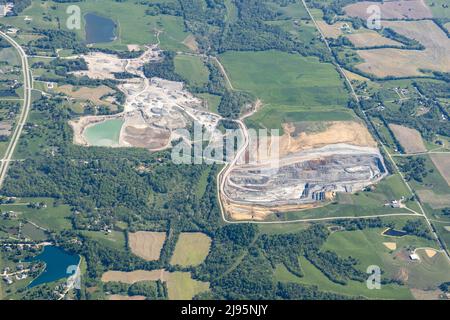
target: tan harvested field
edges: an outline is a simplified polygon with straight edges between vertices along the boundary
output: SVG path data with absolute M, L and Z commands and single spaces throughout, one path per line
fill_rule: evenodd
M 404 149 L 405 153 L 414 153 L 425 152 L 427 151 L 420 134 L 417 130 L 403 126 L 394 124 L 389 124 L 389 127 L 393 132 L 395 136 L 401 145 Z
M 56 87 L 56 91 L 79 100 L 90 101 L 96 105 L 111 105 L 111 103 L 100 98 L 106 95 L 114 93 L 114 90 L 104 85 L 97 87 L 93 88 L 87 87 L 82 87 L 78 88 L 71 85 L 62 85 L 64 86 Z
M 131 296 L 114 294 L 109 296 L 109 300 L 119 301 L 123 300 L 138 301 L 146 300 L 146 298 L 147 297 L 138 295 L 134 296 Z
M 423 20 L 419 21 L 383 21 L 383 25 L 393 29 L 400 34 L 418 41 L 425 46 L 425 50 L 406 50 L 389 48 L 366 50 L 357 50 L 358 54 L 365 62 L 356 65 L 361 71 L 373 74 L 379 77 L 396 76 L 419 76 L 424 74 L 419 70 L 424 69 L 446 72 L 450 72 L 450 44 L 450 40 L 442 30 L 431 20 Z
M 371 47 L 387 45 L 396 46 L 401 46 L 402 44 L 398 42 L 385 37 L 374 31 L 365 32 L 350 34 L 345 36 L 357 47 Z
M 349 5 L 343 8 L 345 12 L 348 16 L 359 17 L 365 20 L 369 17 L 371 13 L 367 13 L 367 8 L 372 5 L 377 5 L 381 10 L 381 19 L 385 20 L 392 19 L 415 19 L 432 18 L 433 16 L 430 9 L 423 0 L 409 0 L 405 1 L 384 1 L 384 3 L 368 1 L 364 1 Z
M 430 157 L 435 165 L 442 176 L 446 181 L 449 186 L 450 186 L 450 154 L 445 154 L 441 153 L 443 154 L 431 154 Z
M 416 192 L 421 201 L 430 205 L 432 209 L 442 209 L 448 207 L 450 207 L 450 194 L 437 194 L 435 193 L 431 190 L 417 190 Z
M 211 239 L 206 234 L 198 232 L 191 233 L 181 233 L 177 242 L 174 253 L 171 259 L 171 265 L 190 266 L 196 266 L 202 263 L 208 255 L 211 243 Z
M 348 78 L 351 80 L 364 81 L 369 81 L 369 79 L 360 75 L 355 73 L 348 70 L 343 69 L 343 70 Z
M 166 237 L 166 232 L 156 232 L 140 231 L 138 232 L 128 234 L 128 242 L 132 252 L 136 255 L 148 261 L 158 260 L 160 255 L 161 250 L 164 244 Z
M 345 23 L 343 22 L 338 22 L 334 24 L 330 25 L 324 21 L 320 21 L 320 20 L 316 22 L 318 26 L 326 38 L 338 38 L 339 36 L 344 34 L 341 28 Z
M 168 295 L 170 300 L 188 300 L 193 298 L 196 294 L 209 290 L 209 283 L 192 279 L 190 272 L 168 272 L 162 269 L 159 270 L 148 271 L 140 270 L 130 272 L 114 271 L 108 271 L 103 274 L 101 278 L 102 282 L 120 282 L 128 284 L 144 281 L 154 281 L 159 280 L 167 283 Z
M 390 250 L 396 250 L 397 246 L 395 242 L 383 242 L 384 245 Z
M 139 270 L 130 272 L 116 271 L 108 271 L 103 274 L 101 278 L 101 282 L 120 282 L 128 284 L 133 284 L 137 282 L 146 281 L 154 281 L 159 280 L 164 282 L 170 274 L 163 269 L 156 270 L 149 271 L 143 270 Z

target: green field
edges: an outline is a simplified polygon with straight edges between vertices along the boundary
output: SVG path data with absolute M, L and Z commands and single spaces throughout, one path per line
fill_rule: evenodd
M 285 6 L 282 6 L 275 3 L 269 3 L 269 7 L 270 7 L 281 13 L 283 18 L 288 19 L 305 19 L 309 20 L 309 16 L 306 10 L 303 5 L 299 2 L 295 2 L 289 4 Z
M 47 239 L 48 238 L 46 233 L 41 229 L 37 228 L 37 227 L 30 223 L 26 223 L 22 225 L 22 227 L 21 231 L 22 231 L 21 235 L 26 238 L 30 239 L 34 241 L 43 241 Z
M 425 166 L 428 171 L 427 175 L 423 178 L 423 182 L 418 182 L 413 179 L 409 182 L 412 187 L 417 190 L 426 189 L 431 189 L 434 193 L 439 194 L 446 194 L 450 193 L 450 188 L 447 183 L 434 165 L 429 156 L 420 156 L 426 159 Z
M 265 104 L 261 110 L 245 120 L 245 122 L 248 127 L 257 128 L 278 129 L 282 133 L 283 131 L 282 124 L 288 122 L 313 121 L 338 121 L 355 120 L 356 116 L 351 109 L 345 109 L 340 106 L 332 106 L 322 107 L 318 106 L 312 107 L 303 107 L 283 106 L 271 104 Z
M 303 56 L 276 51 L 252 52 L 233 52 L 229 51 L 219 56 L 228 74 L 235 89 L 251 92 L 265 103 L 277 106 L 309 107 L 314 106 L 340 106 L 345 107 L 347 100 L 347 94 L 338 73 L 331 64 L 319 62 L 317 58 Z
M 314 286 L 317 286 L 320 290 L 353 296 L 361 296 L 374 299 L 411 299 L 413 298 L 408 288 L 395 285 L 384 285 L 381 290 L 371 290 L 367 288 L 366 283 L 355 281 L 348 281 L 347 285 L 342 285 L 335 283 L 330 280 L 318 269 L 313 265 L 304 257 L 300 257 L 299 260 L 305 277 L 298 277 L 289 272 L 284 265 L 277 265 L 274 275 L 276 280 L 282 282 L 290 282 Z
M 292 220 L 331 217 L 352 217 L 379 215 L 385 215 L 395 213 L 412 213 L 402 208 L 393 208 L 384 205 L 392 200 L 399 199 L 403 196 L 407 199 L 412 195 L 403 183 L 399 175 L 392 175 L 387 177 L 377 184 L 375 190 L 371 191 L 361 191 L 354 193 L 338 193 L 335 201 L 321 207 L 300 211 L 283 213 L 277 217 L 273 216 L 269 217 L 273 220 L 281 220 L 285 221 Z M 417 210 L 414 202 L 408 200 L 404 201 L 407 207 Z
M 181 76 L 188 81 L 188 83 L 192 85 L 201 86 L 207 83 L 209 78 L 209 71 L 204 64 L 202 58 L 195 56 L 181 55 L 177 55 L 174 61 L 175 67 L 175 71 Z
M 431 10 L 433 14 L 433 17 L 438 18 L 449 18 L 450 20 L 450 8 L 448 7 L 449 3 L 448 0 L 426 0 L 425 2 L 427 3 Z M 444 9 L 443 5 L 447 5 L 446 9 L 445 7 Z
M 13 211 L 18 213 L 18 218 L 20 218 L 31 221 L 40 227 L 54 231 L 59 231 L 71 229 L 72 225 L 70 220 L 71 212 L 69 205 L 55 205 L 53 199 L 47 198 L 23 198 L 18 200 L 13 204 L 0 205 L 0 211 Z M 48 206 L 45 208 L 37 209 L 31 208 L 27 206 L 29 202 L 43 202 Z
M 188 272 L 174 272 L 169 274 L 169 278 L 167 281 L 168 295 L 170 300 L 189 300 L 199 293 L 204 292 L 209 290 L 209 283 L 198 281 L 191 278 L 191 274 Z
M 344 258 L 350 256 L 359 260 L 357 267 L 364 272 L 370 265 L 379 265 L 387 277 L 394 277 L 402 267 L 408 274 L 407 286 L 422 289 L 434 288 L 441 283 L 450 280 L 450 265 L 442 253 L 438 253 L 432 258 L 428 258 L 423 250 L 417 252 L 422 260 L 419 262 L 412 262 L 408 257 L 408 249 L 412 249 L 422 247 L 438 248 L 436 242 L 434 241 L 409 235 L 402 237 L 389 237 L 381 235 L 384 229 L 377 228 L 373 229 L 368 229 L 352 231 L 342 231 L 331 234 L 322 248 L 322 250 L 328 250 L 336 252 L 340 257 Z M 396 242 L 397 249 L 392 251 L 382 244 L 384 242 Z M 400 251 L 406 252 L 405 259 L 398 255 Z
M 5 62 L 7 62 L 8 65 L 13 66 L 20 66 L 21 64 L 20 59 L 17 53 L 17 50 L 11 47 L 6 48 L 0 49 L 0 61 Z
M 113 231 L 110 233 L 105 232 L 101 231 L 82 231 L 82 234 L 104 245 L 113 249 L 120 250 L 125 250 L 125 236 L 123 232 L 117 231 Z
M 206 235 L 202 233 L 194 232 L 196 233 L 181 233 L 178 240 L 170 263 L 173 265 L 178 265 L 186 267 L 189 266 L 196 266 L 201 264 L 205 259 L 209 252 L 210 247 L 211 243 L 211 239 Z
M 221 97 L 220 96 L 207 93 L 201 93 L 203 94 L 198 94 L 198 97 L 202 99 L 206 100 L 208 106 L 208 110 L 214 113 L 218 114 L 218 107 L 221 101 Z
M 154 16 L 146 15 L 147 6 L 131 0 L 125 1 L 103 1 L 88 0 L 81 2 L 75 4 L 80 7 L 82 14 L 91 12 L 114 20 L 118 27 L 118 36 L 116 40 L 110 43 L 98 45 L 104 47 L 121 50 L 126 49 L 126 44 L 147 44 L 156 43 L 157 39 L 155 35 L 156 30 L 163 31 L 160 35 L 161 47 L 165 49 L 180 50 L 178 49 L 188 50 L 181 42 L 189 35 L 184 30 L 183 18 L 179 17 L 164 15 Z M 30 30 L 34 27 L 38 28 L 57 29 L 59 24 L 66 29 L 66 23 L 59 23 L 67 20 L 66 8 L 73 3 L 59 3 L 51 1 L 32 1 L 31 6 L 26 9 L 17 17 L 11 17 L 5 18 L 5 21 L 21 29 Z M 74 30 L 81 40 L 85 38 L 84 20 L 80 30 Z M 30 22 L 24 21 L 24 16 L 32 16 L 34 21 Z
M 195 195 L 196 195 L 198 199 L 201 199 L 203 196 L 205 192 L 207 187 L 208 179 L 210 172 L 209 168 L 205 170 L 202 173 L 198 183 L 197 188 Z

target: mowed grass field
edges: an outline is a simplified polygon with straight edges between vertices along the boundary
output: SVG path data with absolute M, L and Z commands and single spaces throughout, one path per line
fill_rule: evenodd
M 425 159 L 425 166 L 427 170 L 427 175 L 423 178 L 423 182 L 420 183 L 413 179 L 410 180 L 410 185 L 416 190 L 420 190 L 427 189 L 432 191 L 437 194 L 446 194 L 450 193 L 450 188 L 446 181 L 435 166 L 433 162 L 428 155 L 424 156 L 419 156 Z
M 345 106 L 347 101 L 347 94 L 337 72 L 331 64 L 319 62 L 317 58 L 303 56 L 276 51 L 252 52 L 239 52 L 231 51 L 220 55 L 220 59 L 226 70 L 235 89 L 251 92 L 266 104 L 281 105 L 298 107 L 309 106 Z
M 173 265 L 179 265 L 184 267 L 191 266 L 196 266 L 202 263 L 205 259 L 209 252 L 211 244 L 211 239 L 206 235 L 202 233 L 196 232 L 194 233 L 181 233 L 175 248 L 175 250 L 170 263 Z
M 319 62 L 317 58 L 303 56 L 276 51 L 252 52 L 235 52 L 231 51 L 220 55 L 220 59 L 235 89 L 251 93 L 263 102 L 263 106 L 257 113 L 246 119 L 247 126 L 257 128 L 277 129 L 281 130 L 281 124 L 285 122 L 312 121 L 354 120 L 355 114 L 346 107 L 348 96 L 338 73 L 331 64 Z
M 188 48 L 181 43 L 188 35 L 184 30 L 184 26 L 182 17 L 178 17 L 166 15 L 151 16 L 146 14 L 147 6 L 138 2 L 130 0 L 122 1 L 106 1 L 86 0 L 75 4 L 80 7 L 82 15 L 91 12 L 114 20 L 117 25 L 117 39 L 110 43 L 98 45 L 114 49 L 125 49 L 127 44 L 149 44 L 158 42 L 154 31 L 161 30 L 160 39 L 162 48 L 177 50 L 188 50 Z M 66 12 L 67 7 L 74 3 L 59 3 L 52 1 L 32 1 L 32 4 L 17 17 L 8 17 L 5 21 L 19 28 L 31 31 L 33 27 L 49 29 L 58 29 L 58 25 L 67 30 L 66 21 L 69 16 Z M 80 30 L 72 30 L 76 32 L 80 39 L 85 39 L 85 24 L 84 19 Z M 24 19 L 25 16 L 33 17 L 33 21 L 27 23 Z
M 59 205 L 55 204 L 53 199 L 47 198 L 21 198 L 16 200 L 17 203 L 0 205 L 0 209 L 2 212 L 7 211 L 13 211 L 18 214 L 18 218 L 22 218 L 30 221 L 36 224 L 40 227 L 57 232 L 73 228 L 70 218 L 71 212 L 69 205 Z M 29 202 L 43 202 L 48 206 L 45 208 L 37 209 L 28 207 Z
M 209 71 L 203 62 L 202 58 L 195 56 L 181 55 L 176 56 L 174 61 L 175 67 L 175 71 L 192 85 L 196 85 L 201 86 L 208 82 L 209 76 Z
M 424 250 L 417 251 L 421 259 L 419 262 L 414 262 L 409 259 L 409 254 L 411 249 L 424 247 L 438 249 L 436 242 L 431 240 L 410 235 L 402 237 L 388 237 L 381 234 L 384 229 L 380 228 L 379 228 L 352 231 L 342 231 L 331 234 L 322 248 L 322 250 L 328 250 L 336 252 L 339 256 L 343 258 L 350 256 L 359 260 L 357 267 L 362 271 L 366 271 L 367 267 L 371 265 L 378 265 L 383 270 L 385 277 L 396 277 L 402 269 L 408 276 L 406 282 L 407 286 L 411 288 L 427 289 L 434 288 L 443 282 L 450 280 L 450 265 L 442 253 L 437 253 L 434 257 L 430 258 L 426 255 Z M 393 242 L 397 245 L 395 250 L 390 250 L 382 242 Z M 404 222 L 409 218 L 396 219 Z
M 245 123 L 250 127 L 255 128 L 278 129 L 281 135 L 283 132 L 282 124 L 284 123 L 306 121 L 346 121 L 355 120 L 356 116 L 352 110 L 344 108 L 340 106 L 328 106 L 324 107 L 320 106 L 291 106 L 271 104 L 265 104 L 262 109 L 250 117 L 245 119 Z
M 426 0 L 425 2 L 430 8 L 434 17 L 437 18 L 450 18 L 450 7 L 448 6 L 448 0 Z M 444 5 L 447 5 L 447 7 L 444 7 Z
M 381 234 L 384 229 L 380 228 L 352 231 L 341 231 L 332 233 L 322 247 L 323 251 L 329 250 L 335 252 L 342 258 L 352 257 L 358 260 L 357 268 L 365 273 L 369 265 L 378 265 L 383 271 L 382 277 L 389 278 L 397 276 L 401 269 L 407 276 L 406 285 L 390 284 L 383 284 L 380 290 L 369 290 L 364 282 L 348 281 L 347 285 L 336 284 L 330 280 L 304 257 L 298 257 L 305 277 L 298 277 L 289 272 L 284 265 L 277 265 L 275 271 L 275 280 L 285 282 L 292 282 L 310 285 L 317 285 L 320 290 L 355 296 L 361 296 L 378 299 L 413 299 L 409 288 L 431 289 L 450 278 L 450 266 L 441 252 L 437 253 L 431 258 L 426 255 L 424 250 L 417 251 L 421 259 L 421 262 L 412 262 L 408 256 L 408 250 L 422 247 L 437 248 L 436 243 L 430 240 L 409 235 L 402 237 L 388 237 Z M 388 221 L 393 222 L 396 228 L 401 228 L 408 218 L 390 217 Z M 393 250 L 386 247 L 383 242 L 395 243 L 397 249 Z
M 373 299 L 411 299 L 413 298 L 408 288 L 397 285 L 385 285 L 382 290 L 372 290 L 368 289 L 365 282 L 352 281 L 348 281 L 347 285 L 342 285 L 335 283 L 329 279 L 318 269 L 305 258 L 300 256 L 299 260 L 305 277 L 299 277 L 289 272 L 284 265 L 281 264 L 277 265 L 274 273 L 275 279 L 280 282 L 290 282 L 313 286 L 317 286 L 319 290 L 352 296 L 361 296 Z

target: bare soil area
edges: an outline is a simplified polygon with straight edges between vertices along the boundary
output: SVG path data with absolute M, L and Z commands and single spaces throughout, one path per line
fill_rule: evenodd
M 388 249 L 392 251 L 392 250 L 396 250 L 397 246 L 395 242 L 383 242 L 383 246 L 384 244 Z
M 375 147 L 377 146 L 376 142 L 371 135 L 366 127 L 362 123 L 354 121 L 335 121 L 333 122 L 320 122 L 324 125 L 322 130 L 318 129 L 310 132 L 303 125 L 302 129 L 298 130 L 299 123 L 295 124 L 291 123 L 287 123 L 283 124 L 283 129 L 285 133 L 280 140 L 280 154 L 284 155 L 302 150 L 317 148 L 332 144 L 344 143 L 349 145 Z

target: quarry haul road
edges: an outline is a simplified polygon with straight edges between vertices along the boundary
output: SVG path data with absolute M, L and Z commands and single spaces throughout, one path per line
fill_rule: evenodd
M 30 70 L 26 54 L 21 46 L 13 39 L 6 34 L 0 30 L 0 36 L 6 40 L 16 49 L 20 56 L 21 60 L 23 76 L 24 95 L 23 102 L 23 106 L 19 116 L 17 124 L 11 137 L 11 140 L 8 146 L 4 156 L 1 162 L 0 169 L 0 189 L 2 188 L 3 184 L 10 162 L 23 129 L 25 123 L 27 119 L 31 104 L 31 92 L 33 84 L 33 80 L 31 76 Z
M 441 250 L 444 252 L 444 254 L 450 264 L 450 255 L 443 241 L 441 240 L 434 227 L 427 216 L 426 213 L 412 188 L 406 180 L 397 165 L 385 144 L 376 137 L 375 137 L 377 141 L 382 147 L 384 151 L 387 155 L 389 159 L 393 164 L 395 169 L 399 174 L 402 180 L 416 200 L 416 202 L 421 212 L 419 215 L 424 218 L 432 234 Z M 371 121 L 368 118 L 364 110 L 362 110 L 360 104 L 360 100 L 354 89 L 353 85 L 348 77 L 337 61 L 333 63 L 336 67 L 340 73 L 345 79 L 357 103 L 359 111 L 363 114 L 364 120 L 368 126 L 372 125 Z M 319 27 L 314 17 L 311 13 L 305 1 L 306 0 L 300 0 L 321 36 L 323 40 L 331 55 L 333 56 L 332 50 L 326 38 Z

